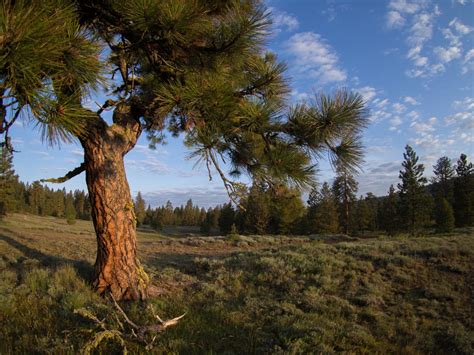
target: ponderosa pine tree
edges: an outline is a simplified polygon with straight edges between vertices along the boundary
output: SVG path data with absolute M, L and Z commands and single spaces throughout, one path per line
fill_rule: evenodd
M 366 200 L 361 194 L 359 199 L 354 203 L 354 207 L 351 212 L 351 234 L 357 234 L 364 231 L 369 230 L 371 225 L 372 217 L 371 211 Z
M 442 197 L 442 198 L 437 199 L 435 209 L 436 232 L 440 233 L 444 233 L 449 232 L 453 230 L 455 225 L 455 221 L 453 209 L 452 207 L 446 198 Z
M 234 224 L 235 218 L 235 211 L 232 205 L 230 202 L 226 204 L 225 203 L 221 210 L 219 215 L 218 224 L 220 232 L 224 235 L 228 235 L 231 231 L 232 225 Z
M 270 217 L 270 200 L 265 188 L 264 184 L 254 183 L 250 190 L 245 202 L 245 209 L 243 219 L 243 229 L 246 233 L 255 234 L 266 234 Z
M 124 168 L 124 158 L 144 132 L 153 144 L 161 142 L 167 129 L 177 136 L 182 134 L 194 157 L 203 161 L 209 169 L 215 169 L 232 198 L 238 199 L 239 185 L 224 174 L 223 159 L 232 167 L 232 177 L 244 172 L 253 178 L 264 179 L 270 184 L 280 183 L 303 187 L 311 183 L 314 172 L 314 162 L 325 149 L 342 165 L 357 166 L 362 154 L 360 134 L 367 121 L 362 96 L 341 91 L 332 97 L 321 95 L 311 104 L 301 104 L 289 109 L 285 108 L 288 89 L 284 66 L 263 45 L 270 23 L 270 15 L 259 0 L 223 1 L 197 0 L 126 1 L 118 0 L 61 0 L 21 1 L 5 0 L 0 8 L 0 70 L 2 83 L 0 94 L 0 134 L 6 134 L 21 112 L 28 112 L 42 127 L 43 137 L 50 142 L 78 140 L 84 151 L 84 163 L 62 178 L 49 180 L 60 182 L 85 171 L 93 221 L 98 241 L 94 286 L 101 295 L 109 291 L 117 300 L 147 298 L 149 280 L 138 260 L 136 250 L 136 230 L 132 199 Z M 90 90 L 103 88 L 110 98 L 95 112 L 85 104 Z M 108 123 L 103 117 L 104 111 L 111 111 L 112 122 Z
M 373 231 L 379 230 L 380 226 L 380 222 L 379 207 L 380 201 L 372 192 L 368 192 L 365 197 L 365 201 L 367 205 L 369 217 L 368 228 L 368 230 Z
M 336 200 L 332 190 L 327 182 L 324 182 L 319 193 L 315 188 L 312 192 L 308 201 L 309 206 L 308 211 L 308 218 L 307 222 L 308 232 L 311 233 L 325 234 L 330 233 L 330 234 L 337 233 L 339 229 L 338 214 Z
M 453 202 L 453 194 L 452 181 L 455 173 L 455 169 L 451 161 L 447 156 L 443 156 L 437 160 L 437 163 L 433 167 L 433 171 L 435 176 L 433 180 L 435 187 L 435 198 L 440 199 L 444 198 L 449 201 Z
M 64 203 L 64 216 L 68 224 L 75 224 L 76 222 L 76 211 L 74 205 L 74 199 L 72 193 L 68 193 L 66 196 Z
M 457 227 L 470 226 L 474 224 L 474 167 L 472 163 L 468 162 L 466 154 L 461 154 L 456 166 L 456 173 L 457 175 L 454 182 L 454 205 L 455 223 Z
M 18 183 L 18 178 L 14 170 L 12 161 L 13 157 L 11 152 L 4 147 L 0 147 L 0 216 L 2 216 L 15 211 L 17 203 L 16 204 L 15 195 L 16 186 Z
M 399 176 L 402 182 L 398 184 L 399 194 L 399 210 L 400 222 L 411 235 L 415 235 L 419 229 L 428 222 L 430 214 L 432 201 L 426 190 L 425 186 L 427 179 L 423 176 L 424 170 L 423 164 L 418 163 L 419 158 L 411 146 L 405 145 L 404 161 L 402 163 L 403 170 L 400 171 Z
M 302 220 L 305 214 L 305 207 L 301 197 L 301 192 L 297 189 L 292 189 L 284 186 L 280 186 L 275 190 L 269 190 L 270 198 L 270 211 L 269 232 L 273 234 L 279 234 L 283 235 L 290 234 L 299 234 L 303 232 L 300 227 L 302 224 Z
M 351 209 L 356 200 L 356 194 L 358 190 L 358 184 L 353 175 L 344 167 L 342 166 L 337 168 L 337 175 L 334 181 L 332 186 L 334 195 L 338 203 L 339 207 L 340 225 L 342 226 L 344 234 L 349 234 L 350 229 L 350 225 Z
M 139 190 L 135 199 L 134 206 L 135 215 L 137 226 L 140 226 L 144 222 L 146 214 L 146 203 L 142 196 L 141 192 Z
M 389 236 L 393 236 L 400 228 L 399 224 L 398 211 L 398 196 L 393 185 L 390 185 L 388 196 L 383 199 L 380 215 L 381 215 L 381 227 L 386 231 Z

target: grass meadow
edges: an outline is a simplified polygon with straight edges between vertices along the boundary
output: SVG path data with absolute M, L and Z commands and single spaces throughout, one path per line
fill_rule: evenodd
M 155 314 L 168 319 L 186 313 L 178 325 L 158 334 L 148 334 L 144 341 L 138 341 L 131 329 L 109 299 L 97 297 L 88 284 L 92 274 L 96 245 L 92 224 L 83 220 L 71 225 L 60 219 L 17 214 L 0 221 L 0 353 L 139 353 L 217 353 L 234 354 L 271 353 L 408 353 L 473 354 L 474 347 L 474 229 L 458 230 L 450 235 L 428 235 L 416 238 L 396 237 L 351 238 L 344 236 L 322 236 L 300 237 L 265 236 L 201 237 L 193 230 L 168 229 L 161 233 L 144 230 L 139 231 L 139 258 L 159 291 L 156 297 L 146 302 L 124 303 L 122 307 L 130 319 L 139 325 L 156 324 Z

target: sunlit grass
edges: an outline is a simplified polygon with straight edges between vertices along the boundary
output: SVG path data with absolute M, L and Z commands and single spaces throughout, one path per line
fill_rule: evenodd
M 148 302 L 122 305 L 130 318 L 140 325 L 157 323 L 149 307 L 151 304 L 162 318 L 171 318 L 186 312 L 186 316 L 175 328 L 171 328 L 158 337 L 152 349 L 134 340 L 130 330 L 109 300 L 96 297 L 88 285 L 96 248 L 92 224 L 81 221 L 71 227 L 60 219 L 15 215 L 0 222 L 0 353 L 27 353 L 31 351 L 54 353 L 76 353 L 93 344 L 96 336 L 105 332 L 119 331 L 129 352 L 222 353 L 312 353 L 316 352 L 419 353 L 473 353 L 472 295 L 474 255 L 474 234 L 468 229 L 446 235 L 415 238 L 379 238 L 350 240 L 334 237 L 297 238 L 240 236 L 236 238 L 169 236 L 156 233 L 139 233 L 139 252 L 146 268 L 162 291 L 161 296 Z M 124 345 L 116 338 L 108 338 L 96 344 L 101 353 L 121 352 Z M 73 310 L 86 310 L 103 322 L 103 329 L 90 319 Z

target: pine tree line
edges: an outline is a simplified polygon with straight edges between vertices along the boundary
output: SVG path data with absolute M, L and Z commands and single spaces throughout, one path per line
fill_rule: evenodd
M 465 227 L 474 225 L 474 167 L 463 153 L 455 164 L 447 157 L 440 157 L 433 169 L 434 176 L 429 183 L 424 176 L 424 168 L 412 147 L 406 146 L 397 192 L 391 185 L 387 196 L 377 197 L 371 192 L 357 198 L 358 185 L 353 175 L 346 171 L 339 169 L 332 185 L 326 182 L 311 189 L 306 207 L 299 191 L 282 186 L 273 186 L 257 181 L 239 201 L 243 209 L 236 208 L 230 203 L 206 209 L 196 206 L 190 198 L 184 206 L 174 207 L 170 201 L 163 206 L 152 209 L 138 192 L 134 202 L 137 225 L 146 225 L 158 230 L 164 226 L 199 226 L 203 234 L 227 234 L 234 232 L 245 234 L 322 234 L 343 233 L 353 235 L 383 231 L 390 235 L 406 232 L 414 236 L 427 228 L 434 228 L 438 232 L 449 232 L 455 227 Z M 0 216 L 14 212 L 66 218 L 70 224 L 76 219 L 90 220 L 90 204 L 88 196 L 84 191 L 77 190 L 73 192 L 62 189 L 52 189 L 37 182 L 31 184 L 20 182 L 13 169 L 11 154 L 5 150 L 1 152 L 0 177 Z
M 388 196 L 378 197 L 371 192 L 357 198 L 358 185 L 354 177 L 348 171 L 339 169 L 332 185 L 326 182 L 310 191 L 306 207 L 301 202 L 301 195 L 296 191 L 281 187 L 279 192 L 262 183 L 255 183 L 246 196 L 240 202 L 244 210 L 236 209 L 230 204 L 209 209 L 201 225 L 201 231 L 208 234 L 213 233 L 228 234 L 233 229 L 243 234 L 326 234 L 341 233 L 356 235 L 384 231 L 389 235 L 400 233 L 416 235 L 427 229 L 434 228 L 436 232 L 449 232 L 455 227 L 474 226 L 474 169 L 472 163 L 468 162 L 466 154 L 462 154 L 455 165 L 448 157 L 441 157 L 433 168 L 434 176 L 430 182 L 424 177 L 424 168 L 412 147 L 406 145 L 404 159 L 399 176 L 398 192 L 393 185 L 389 187 Z
M 77 190 L 73 192 L 65 189 L 52 189 L 43 185 L 37 181 L 30 184 L 26 183 L 20 181 L 13 168 L 12 159 L 12 153 L 6 149 L 0 148 L 1 159 L 0 166 L 0 216 L 4 216 L 8 213 L 29 213 L 42 216 L 50 216 L 66 218 L 69 223 L 74 223 L 76 218 L 86 220 L 91 220 L 90 214 L 91 208 L 88 195 L 83 191 Z

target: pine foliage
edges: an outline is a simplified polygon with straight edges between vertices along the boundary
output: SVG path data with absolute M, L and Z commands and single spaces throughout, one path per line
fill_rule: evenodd
M 0 216 L 6 215 L 8 213 L 14 212 L 17 208 L 17 203 L 15 193 L 15 189 L 18 184 L 18 178 L 14 171 L 13 166 L 12 160 L 13 158 L 12 153 L 3 147 L 0 150 Z
M 9 109 L 10 118 L 3 117 L 0 126 L 3 130 L 22 112 L 28 113 L 41 127 L 44 137 L 51 142 L 74 139 L 88 139 L 88 132 L 105 123 L 100 115 L 106 108 L 131 113 L 133 120 L 141 122 L 143 130 L 153 145 L 162 141 L 167 130 L 176 136 L 182 134 L 193 158 L 218 172 L 234 203 L 240 199 L 240 185 L 230 178 L 246 172 L 252 180 L 298 188 L 307 187 L 313 182 L 316 161 L 327 153 L 331 162 L 352 169 L 358 168 L 362 160 L 361 132 L 367 123 L 367 112 L 361 95 L 340 90 L 331 95 L 318 94 L 310 101 L 291 107 L 287 105 L 289 89 L 285 65 L 263 47 L 271 25 L 271 15 L 259 0 L 238 1 L 178 0 L 83 1 L 61 0 L 29 1 L 5 1 L 0 12 L 0 25 L 3 35 L 0 42 L 0 66 L 4 80 L 3 104 L 15 102 Z M 89 93 L 102 87 L 112 98 L 96 113 L 83 106 Z M 229 175 L 220 166 L 230 166 Z
M 401 181 L 398 185 L 399 193 L 399 213 L 403 226 L 411 235 L 415 235 L 419 229 L 429 222 L 430 209 L 431 205 L 431 198 L 427 193 L 425 186 L 427 179 L 423 176 L 424 170 L 423 164 L 417 163 L 419 159 L 412 147 L 408 145 L 405 147 L 404 160 L 402 163 L 402 169 L 399 174 Z
M 353 175 L 348 170 L 343 168 L 339 166 L 337 171 L 337 175 L 333 183 L 332 187 L 334 195 L 338 204 L 339 216 L 340 224 L 345 234 L 349 234 L 351 227 L 350 222 L 351 224 L 351 211 L 354 204 L 356 200 L 356 194 L 358 190 L 358 184 Z
M 454 181 L 454 209 L 456 226 L 461 227 L 474 225 L 474 167 L 472 163 L 468 162 L 466 154 L 461 154 L 456 166 L 456 173 L 457 175 Z
M 327 182 L 324 182 L 319 192 L 315 187 L 311 192 L 308 202 L 307 227 L 309 233 L 326 234 L 337 233 L 339 229 L 337 206 L 335 198 L 332 190 Z

